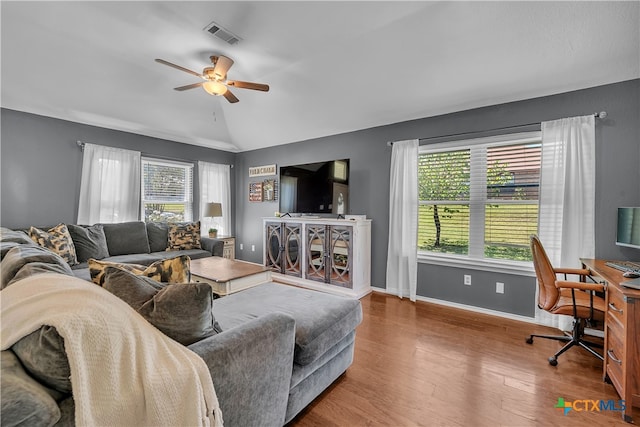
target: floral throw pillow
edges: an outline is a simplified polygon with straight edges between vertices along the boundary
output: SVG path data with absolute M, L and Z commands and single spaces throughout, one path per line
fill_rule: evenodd
M 201 249 L 200 224 L 199 221 L 194 223 L 186 223 L 170 224 L 168 232 L 168 244 L 167 251 L 174 250 Z
M 70 265 L 74 265 L 78 263 L 74 244 L 66 225 L 62 223 L 46 231 L 42 230 L 32 226 L 29 230 L 29 235 L 32 240 L 40 246 L 45 248 L 59 255 Z

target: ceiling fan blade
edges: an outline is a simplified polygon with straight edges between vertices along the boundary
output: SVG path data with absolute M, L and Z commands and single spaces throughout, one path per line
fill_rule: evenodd
M 200 83 L 196 83 L 179 87 L 174 88 L 174 90 L 179 91 L 183 91 L 191 89 L 202 86 L 205 82 L 198 82 Z
M 232 59 L 222 55 L 217 56 L 211 56 L 210 58 L 214 65 L 214 72 L 213 70 L 214 75 L 218 77 L 219 80 L 223 80 L 226 79 L 227 72 L 234 63 Z
M 196 72 L 180 66 L 164 60 L 162 59 L 156 58 L 155 61 L 157 62 L 171 67 L 188 73 L 198 77 L 203 77 L 202 75 Z
M 229 86 L 246 89 L 251 89 L 255 90 L 264 91 L 266 92 L 269 91 L 269 85 L 257 83 L 241 81 L 228 80 L 226 83 Z
M 231 103 L 235 103 L 239 101 L 239 99 L 229 90 L 228 90 L 222 95 Z

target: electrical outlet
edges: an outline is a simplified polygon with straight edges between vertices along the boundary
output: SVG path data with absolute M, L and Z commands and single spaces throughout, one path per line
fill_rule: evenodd
M 239 245 L 239 249 L 242 250 L 243 250 L 243 243 L 240 243 Z
M 251 251 L 253 251 L 254 253 L 255 249 L 255 245 L 251 245 Z
M 464 285 L 471 285 L 471 275 L 464 275 Z
M 504 294 L 504 283 L 502 282 L 496 282 L 496 293 L 503 294 Z

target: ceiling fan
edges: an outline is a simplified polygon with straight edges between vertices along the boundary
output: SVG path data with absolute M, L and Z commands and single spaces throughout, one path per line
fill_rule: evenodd
M 156 62 L 163 64 L 188 73 L 203 79 L 205 81 L 174 88 L 174 90 L 181 91 L 192 89 L 201 86 L 208 93 L 212 95 L 222 95 L 231 103 L 235 103 L 240 100 L 229 90 L 229 87 L 233 87 L 263 91 L 269 91 L 269 86 L 264 84 L 234 80 L 227 80 L 227 73 L 234 62 L 231 58 L 221 55 L 217 56 L 213 55 L 209 57 L 214 67 L 205 67 L 201 74 L 183 67 L 161 59 L 155 59 Z

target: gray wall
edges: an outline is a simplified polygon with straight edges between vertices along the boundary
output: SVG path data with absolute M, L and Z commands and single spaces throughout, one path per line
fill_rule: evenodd
M 1 225 L 9 227 L 54 224 L 58 222 L 76 222 L 82 154 L 75 141 L 81 140 L 98 144 L 139 150 L 148 155 L 192 161 L 201 160 L 236 165 L 232 172 L 232 192 L 235 196 L 235 230 L 238 258 L 262 263 L 262 217 L 272 216 L 278 209 L 278 202 L 249 203 L 248 198 L 248 167 L 271 164 L 287 165 L 350 157 L 350 214 L 365 214 L 372 219 L 372 285 L 384 288 L 388 237 L 388 204 L 389 170 L 391 150 L 385 142 L 471 132 L 471 136 L 481 136 L 490 130 L 607 110 L 608 117 L 596 123 L 596 256 L 600 258 L 640 260 L 640 251 L 615 246 L 616 207 L 621 206 L 640 206 L 640 79 L 610 85 L 410 121 L 260 150 L 235 154 L 2 109 L 1 156 Z M 421 264 L 418 269 L 418 295 L 528 316 L 533 316 L 535 280 L 531 277 Z M 473 286 L 462 286 L 462 274 L 472 274 Z M 495 281 L 505 282 L 505 294 L 495 294 Z
M 180 160 L 195 163 L 199 160 L 233 165 L 236 154 L 211 149 L 76 123 L 5 109 L 1 109 L 1 205 L 0 222 L 4 227 L 15 228 L 54 225 L 61 222 L 76 223 L 82 164 L 82 151 L 75 141 L 79 140 L 96 144 L 140 151 L 151 157 Z M 194 215 L 198 216 L 198 199 L 197 166 L 194 170 Z M 232 169 L 232 186 L 234 174 Z
M 237 251 L 238 258 L 262 263 L 262 217 L 271 216 L 278 210 L 278 202 L 248 202 L 248 167 L 275 163 L 279 166 L 344 158 L 350 158 L 350 213 L 363 214 L 372 219 L 372 286 L 385 288 L 386 255 L 388 240 L 388 205 L 389 171 L 391 150 L 386 141 L 433 137 L 470 132 L 469 137 L 482 136 L 491 130 L 604 111 L 608 113 L 607 119 L 596 121 L 596 257 L 611 259 L 640 260 L 640 251 L 615 246 L 616 208 L 620 206 L 640 206 L 640 80 L 635 80 L 551 96 L 492 106 L 406 122 L 238 154 L 236 161 L 237 202 L 236 209 L 236 235 L 245 248 Z M 535 280 L 531 277 L 439 266 L 420 263 L 418 270 L 418 295 L 533 317 Z M 462 274 L 473 274 L 473 286 L 462 285 Z M 505 294 L 495 294 L 495 281 L 505 282 Z

